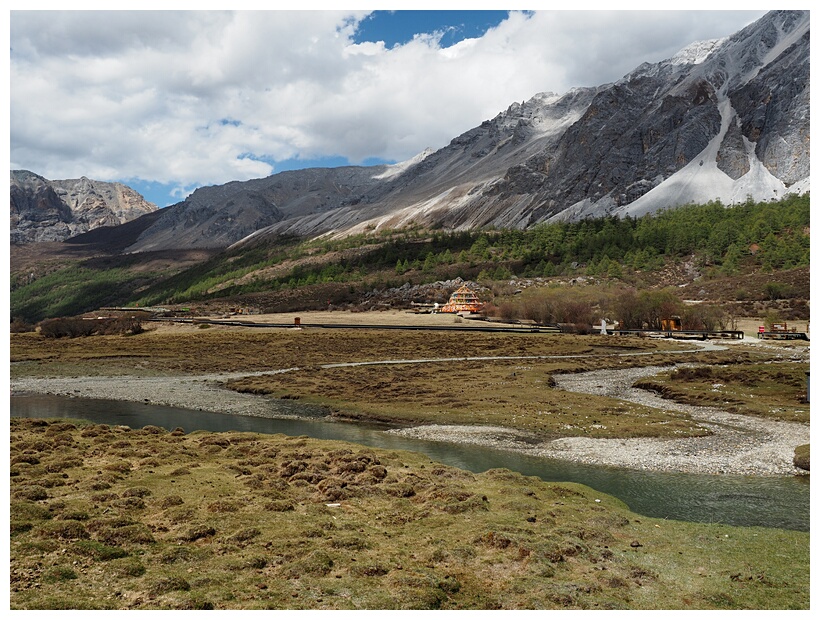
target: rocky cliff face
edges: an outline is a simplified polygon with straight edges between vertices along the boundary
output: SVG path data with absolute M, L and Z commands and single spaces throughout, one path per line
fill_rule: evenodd
M 85 178 L 70 180 L 50 181 L 29 171 L 11 171 L 10 205 L 11 217 L 11 243 L 25 243 L 47 241 L 61 241 L 103 226 L 115 226 L 128 222 L 157 209 L 156 205 L 148 202 L 138 193 L 123 184 L 95 181 Z
M 552 218 L 568 218 L 609 213 L 637 215 L 690 202 L 720 200 L 726 204 L 745 201 L 749 195 L 759 201 L 781 196 L 790 190 L 801 191 L 809 176 L 809 20 L 807 12 L 773 12 L 734 36 L 721 41 L 694 45 L 668 61 L 641 67 L 598 93 L 581 119 L 562 136 L 556 148 L 543 151 L 509 171 L 497 189 L 501 201 L 526 195 L 531 209 L 527 224 Z

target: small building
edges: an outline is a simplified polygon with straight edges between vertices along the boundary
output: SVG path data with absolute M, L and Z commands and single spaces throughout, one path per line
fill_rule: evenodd
M 478 298 L 477 294 L 465 285 L 464 285 L 452 293 L 447 303 L 438 310 L 442 313 L 458 313 L 465 312 L 476 313 L 481 311 L 484 305 Z
M 682 331 L 682 321 L 680 316 L 671 316 L 673 317 L 661 319 L 661 331 Z

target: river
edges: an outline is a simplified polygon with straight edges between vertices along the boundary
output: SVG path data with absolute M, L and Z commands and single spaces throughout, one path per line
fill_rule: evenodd
M 765 477 L 664 473 L 585 465 L 560 460 L 537 458 L 484 447 L 406 438 L 387 433 L 380 427 L 330 421 L 324 418 L 323 411 L 290 401 L 279 401 L 282 414 L 300 414 L 299 419 L 269 418 L 223 414 L 123 401 L 74 398 L 40 395 L 11 396 L 11 417 L 77 418 L 108 425 L 125 425 L 133 428 L 154 425 L 169 429 L 255 432 L 347 441 L 379 448 L 420 452 L 439 462 L 477 473 L 494 468 L 505 468 L 548 481 L 581 483 L 603 493 L 617 497 L 636 513 L 647 516 L 697 522 L 770 527 L 806 531 L 810 529 L 810 493 L 809 476 L 789 477 Z

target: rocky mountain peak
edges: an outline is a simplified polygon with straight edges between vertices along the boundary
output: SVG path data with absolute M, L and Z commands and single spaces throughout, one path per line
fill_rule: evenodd
M 123 184 L 95 181 L 83 176 L 79 179 L 50 181 L 41 176 L 26 170 L 11 171 L 10 183 L 11 243 L 26 243 L 44 241 L 61 241 L 100 227 L 120 225 L 157 210 L 157 206 L 148 202 L 137 192 Z

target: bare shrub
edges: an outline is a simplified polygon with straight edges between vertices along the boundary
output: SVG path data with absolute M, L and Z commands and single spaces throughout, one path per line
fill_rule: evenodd
M 21 333 L 34 332 L 36 327 L 32 324 L 19 317 L 16 317 L 11 320 L 10 329 L 10 333 Z
M 69 338 L 86 337 L 96 335 L 135 335 L 145 331 L 140 320 L 133 318 L 115 318 L 95 319 L 73 318 L 56 318 L 44 320 L 37 325 L 42 336 L 48 338 Z
M 506 300 L 498 305 L 495 311 L 495 316 L 508 321 L 518 318 L 519 311 L 517 305 Z
M 38 325 L 40 333 L 43 337 L 50 338 L 61 338 L 65 337 L 70 338 L 89 336 L 93 334 L 96 327 L 91 321 L 87 321 L 80 319 L 65 319 L 57 318 L 43 321 Z

